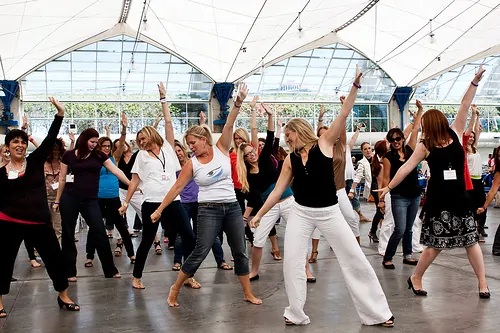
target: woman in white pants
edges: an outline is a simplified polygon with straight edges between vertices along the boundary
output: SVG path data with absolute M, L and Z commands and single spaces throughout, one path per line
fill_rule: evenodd
M 237 155 L 237 168 L 238 178 L 242 186 L 242 192 L 248 194 L 248 204 L 243 218 L 245 222 L 253 209 L 261 206 L 261 202 L 264 201 L 274 188 L 279 175 L 276 167 L 272 159 L 272 152 L 274 141 L 274 124 L 273 111 L 262 105 L 268 116 L 268 128 L 267 135 L 264 146 L 259 155 L 256 150 L 251 144 L 243 143 L 239 147 Z M 270 232 L 275 225 L 276 221 L 281 218 L 286 222 L 293 200 L 293 191 L 288 187 L 281 197 L 279 202 L 263 217 L 260 225 L 254 225 L 250 221 L 250 226 L 257 229 L 255 230 L 252 251 L 252 270 L 250 274 L 250 281 L 258 280 L 260 263 L 262 256 L 263 247 Z M 273 249 L 273 256 L 277 250 Z
M 310 320 L 303 310 L 306 299 L 306 276 L 303 269 L 307 252 L 309 238 L 317 226 L 336 254 L 348 289 L 363 324 L 370 325 L 394 326 L 394 320 L 383 291 L 375 273 L 362 251 L 340 211 L 333 175 L 333 145 L 340 135 L 348 115 L 354 103 L 360 84 L 361 74 L 358 67 L 352 88 L 332 126 L 318 139 L 309 123 L 303 119 L 293 119 L 286 125 L 285 136 L 292 153 L 286 158 L 277 185 L 253 220 L 257 223 L 278 201 L 288 185 L 293 181 L 294 202 L 288 221 L 285 236 L 284 280 L 290 305 L 284 311 L 285 323 L 289 325 L 302 325 L 309 324 Z M 323 191 L 317 190 L 320 185 Z

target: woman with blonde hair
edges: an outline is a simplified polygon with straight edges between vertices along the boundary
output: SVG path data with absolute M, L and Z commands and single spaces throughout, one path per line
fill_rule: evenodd
M 361 73 L 356 67 L 356 75 L 351 90 L 334 122 L 326 132 L 318 139 L 309 123 L 304 119 L 293 119 L 286 124 L 285 137 L 292 153 L 287 157 L 276 186 L 269 196 L 264 205 L 254 218 L 254 223 L 259 223 L 262 217 L 279 201 L 281 196 L 291 182 L 295 201 L 289 214 L 285 237 L 284 280 L 289 303 L 284 313 L 286 325 L 305 325 L 311 322 L 303 309 L 306 299 L 306 276 L 304 269 L 308 248 L 308 242 L 316 226 L 335 252 L 349 292 L 363 324 L 368 325 L 380 325 L 389 327 L 394 325 L 394 319 L 376 275 L 357 242 L 352 231 L 340 211 L 334 177 L 333 147 L 337 139 L 345 129 L 345 121 L 353 106 L 360 85 Z M 322 190 L 318 192 L 318 185 Z
M 241 209 L 237 201 L 231 177 L 231 167 L 229 153 L 234 124 L 239 112 L 241 105 L 247 94 L 246 84 L 241 83 L 239 87 L 237 96 L 217 144 L 213 145 L 210 129 L 206 126 L 192 126 L 186 133 L 184 138 L 193 154 L 192 158 L 186 163 L 181 172 L 178 179 L 166 196 L 161 204 L 151 215 L 152 221 L 158 221 L 161 217 L 164 209 L 168 209 L 175 197 L 179 195 L 192 178 L 199 187 L 198 200 L 199 204 L 197 237 L 195 249 L 185 261 L 179 272 L 176 282 L 171 286 L 167 302 L 171 306 L 178 306 L 177 298 L 184 281 L 195 273 L 210 251 L 221 229 L 225 231 L 234 259 L 234 270 L 240 281 L 244 294 L 244 300 L 253 304 L 263 303 L 252 294 L 250 285 L 248 260 L 245 243 Z
M 120 209 L 122 216 L 126 211 L 130 200 L 140 184 L 144 196 L 141 210 L 142 214 L 143 230 L 142 240 L 137 250 L 132 282 L 132 288 L 141 289 L 145 288 L 141 281 L 143 271 L 149 250 L 157 234 L 158 224 L 151 220 L 151 214 L 157 209 L 166 193 L 171 189 L 176 180 L 176 172 L 181 169 L 179 162 L 174 151 L 174 143 L 175 137 L 170 112 L 166 98 L 166 91 L 164 86 L 162 82 L 158 86 L 165 123 L 165 141 L 153 126 L 147 126 L 141 129 L 137 135 L 138 143 L 141 148 L 131 171 L 132 176 L 126 197 Z M 175 223 L 175 227 L 183 241 L 185 257 L 189 256 L 194 247 L 195 237 L 187 215 L 181 204 L 179 195 L 173 198 L 173 203 L 168 208 L 167 213 L 161 218 L 163 228 L 166 229 L 166 223 Z M 197 289 L 201 287 L 195 279 L 191 278 L 185 282 L 193 289 Z
M 427 247 L 423 251 L 413 274 L 407 280 L 409 288 L 418 296 L 426 296 L 427 292 L 422 289 L 422 278 L 426 270 L 443 249 L 449 249 L 457 247 L 465 247 L 469 261 L 478 279 L 479 298 L 489 298 L 490 294 L 487 286 L 482 252 L 478 243 L 479 237 L 474 219 L 473 206 L 466 189 L 464 173 L 464 154 L 460 139 L 465 127 L 468 110 L 475 95 L 479 83 L 485 70 L 481 66 L 471 82 L 463 98 L 455 119 L 450 127 L 448 120 L 441 111 L 434 109 L 429 110 L 422 116 L 422 139 L 411 156 L 398 171 L 387 186 L 379 190 L 382 199 L 390 191 L 402 182 L 405 177 L 416 168 L 419 162 L 426 159 L 432 176 L 429 180 L 425 205 L 421 238 L 421 243 Z

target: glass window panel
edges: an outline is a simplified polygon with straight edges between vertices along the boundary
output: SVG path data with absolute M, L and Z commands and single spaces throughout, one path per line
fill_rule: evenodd
M 167 74 L 165 73 L 159 73 L 155 74 L 151 73 L 146 73 L 144 79 L 145 82 L 162 82 L 166 81 L 167 77 Z
M 67 71 L 69 72 L 47 72 L 47 80 L 50 81 L 66 81 L 69 86 L 69 81 L 71 81 L 71 72 Z
M 310 57 L 312 54 L 312 50 L 308 50 L 310 51 L 306 51 L 298 55 L 299 56 Z
M 208 105 L 206 103 L 203 103 L 199 104 L 187 104 L 187 116 L 189 117 L 198 119 L 199 117 L 200 112 L 203 111 L 207 116 L 207 109 Z
M 97 43 L 97 50 L 101 51 L 114 52 L 121 53 L 122 49 L 122 42 L 114 41 L 101 41 Z
M 292 76 L 296 75 L 300 76 L 304 75 L 307 68 L 303 67 L 305 68 L 292 67 L 288 67 L 286 73 L 287 76 Z
M 285 72 L 286 67 L 284 66 L 270 66 L 265 69 L 265 75 L 283 75 Z
M 72 65 L 72 71 L 75 72 L 95 72 L 96 70 L 96 63 L 79 63 L 73 62 Z
M 119 62 L 107 63 L 97 63 L 97 72 L 99 73 L 104 71 L 109 72 L 119 72 L 122 70 L 121 65 L 122 64 L 118 61 Z
M 178 82 L 176 83 L 182 82 L 189 83 L 191 75 L 187 74 L 176 74 L 170 73 L 168 79 L 169 83 L 172 82 Z
M 149 53 L 148 55 L 147 62 L 151 64 L 151 63 L 160 64 L 165 63 L 169 63 L 171 58 L 171 55 L 167 53 Z
M 172 117 L 186 117 L 187 115 L 186 113 L 187 107 L 185 103 L 173 103 L 171 104 L 170 105 L 170 109 Z
M 328 69 L 328 73 L 327 75 L 331 77 L 344 77 L 346 74 L 346 69 L 344 68 L 340 69 L 336 68 L 330 68 Z
M 305 67 L 308 65 L 309 59 L 310 58 L 301 58 L 293 57 L 289 59 L 289 63 L 288 66 L 291 67 Z
M 70 71 L 71 69 L 71 63 L 68 61 L 52 61 L 45 65 L 47 71 Z
M 338 59 L 332 59 L 332 60 L 329 67 L 332 68 L 348 68 L 350 64 L 351 61 L 350 60 Z
M 151 125 L 153 124 L 147 123 L 145 123 L 142 118 L 128 118 L 128 132 L 131 133 L 136 133 L 146 125 Z
M 190 65 L 186 64 L 172 64 L 170 67 L 170 73 L 187 73 L 191 74 L 192 70 L 192 68 Z
M 26 77 L 25 80 L 28 81 L 45 81 L 46 78 L 45 73 L 46 73 L 45 70 L 38 70 L 34 72 L 33 72 Z
M 334 53 L 334 57 L 339 58 L 350 58 L 353 56 L 354 52 L 355 51 L 344 49 L 336 49 Z
M 124 52 L 122 55 L 123 61 L 124 66 L 128 64 L 129 68 L 132 61 L 132 54 L 133 56 L 134 62 L 136 65 L 137 67 L 137 64 L 144 64 L 146 61 L 146 53 L 135 53 L 133 54 L 128 52 Z
M 166 63 L 150 63 L 149 60 L 149 56 L 148 58 L 148 62 L 146 66 L 146 72 L 155 72 L 168 73 L 169 71 L 169 67 L 170 65 Z
M 317 59 L 313 58 L 310 60 L 309 67 L 317 67 L 323 69 L 323 70 L 329 66 L 330 60 L 331 59 Z
M 96 60 L 96 53 L 94 52 L 78 51 L 74 51 L 72 54 L 72 62 L 95 62 Z
M 388 131 L 388 120 L 386 119 L 371 119 L 371 132 L 384 132 Z
M 120 53 L 103 52 L 99 52 L 97 55 L 97 61 L 100 62 L 111 62 L 116 63 L 114 62 L 120 63 L 121 61 L 122 55 L 121 51 Z
M 150 44 L 147 44 L 148 49 L 147 47 L 148 52 L 165 52 L 159 48 L 157 48 L 157 47 Z
M 113 118 L 117 120 L 119 119 L 120 107 L 120 105 L 116 103 L 96 103 L 96 117 L 101 118 Z
M 96 72 L 94 71 L 92 72 L 72 72 L 72 79 L 75 81 L 86 81 L 95 80 L 96 78 Z
M 330 59 L 332 57 L 333 53 L 333 49 L 326 49 L 318 48 L 320 49 L 315 49 L 313 52 L 313 57 L 326 58 Z
M 97 72 L 97 80 L 102 81 L 112 81 L 116 83 L 116 85 L 119 85 L 120 81 L 120 72 Z
M 370 116 L 369 105 L 354 105 L 353 110 L 352 112 L 355 118 L 359 118 L 357 117 L 363 118 L 367 118 Z
M 143 117 L 145 118 L 149 118 L 156 119 L 157 115 L 161 114 L 162 112 L 161 103 L 148 103 L 144 104 L 141 104 L 141 108 L 143 113 Z
M 323 77 L 326 73 L 326 68 L 310 68 L 312 67 L 308 68 L 306 73 L 306 77 L 311 76 L 319 76 Z

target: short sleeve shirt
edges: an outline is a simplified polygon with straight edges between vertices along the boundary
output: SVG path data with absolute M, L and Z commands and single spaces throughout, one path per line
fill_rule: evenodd
M 68 174 L 72 174 L 74 177 L 74 182 L 66 182 L 65 188 L 64 190 L 85 198 L 98 198 L 100 171 L 104 163 L 109 157 L 105 154 L 98 151 L 93 151 L 86 159 L 79 159 L 75 154 L 75 149 L 67 152 L 63 155 L 62 162 L 68 166 Z

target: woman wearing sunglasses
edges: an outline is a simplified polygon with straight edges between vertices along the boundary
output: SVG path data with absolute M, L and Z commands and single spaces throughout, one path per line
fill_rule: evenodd
M 420 198 L 420 188 L 418 184 L 418 172 L 416 166 L 398 186 L 394 187 L 391 192 L 391 207 L 394 219 L 395 227 L 387 246 L 382 264 L 385 269 L 394 269 L 395 267 L 392 261 L 401 240 L 403 240 L 403 264 L 416 265 L 418 261 L 412 258 L 412 233 L 413 224 L 418 213 Z M 422 114 L 422 106 L 418 99 L 416 103 L 418 110 L 415 122 L 408 142 L 405 146 L 405 139 L 403 131 L 398 128 L 393 128 L 387 133 L 386 138 L 390 145 L 390 149 L 383 160 L 383 170 L 384 174 L 383 187 L 387 186 L 401 166 L 411 157 L 416 147 L 418 133 L 420 126 L 420 121 Z M 385 203 L 382 197 L 379 201 L 379 207 L 384 213 L 385 207 Z

